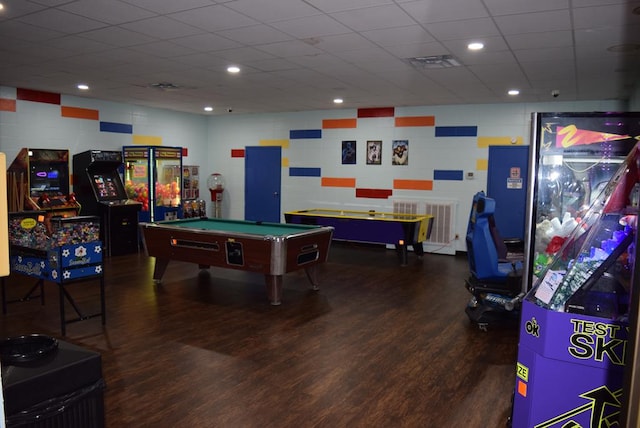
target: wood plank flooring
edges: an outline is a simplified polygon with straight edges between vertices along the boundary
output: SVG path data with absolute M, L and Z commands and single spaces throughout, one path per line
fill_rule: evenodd
M 468 270 L 466 256 L 425 255 L 421 260 L 410 253 L 409 266 L 400 267 L 395 252 L 383 248 L 333 243 L 329 261 L 320 270 L 321 290 L 312 291 L 303 271 L 285 275 L 282 306 L 269 305 L 262 275 L 218 268 L 200 271 L 196 265 L 171 261 L 160 286 L 152 283 L 153 259 L 137 254 L 108 258 L 105 263 L 107 315 L 106 327 L 101 326 L 100 317 L 68 325 L 66 337 L 60 338 L 56 285 L 46 283 L 46 304 L 42 307 L 38 300 L 10 304 L 8 314 L 0 317 L 0 336 L 36 333 L 47 334 L 102 353 L 107 427 L 450 427 L 481 428 L 506 426 L 511 407 L 517 349 L 517 330 L 496 328 L 484 333 L 469 321 L 463 310 L 470 296 L 463 286 Z M 70 293 L 89 311 L 98 307 L 98 285 L 87 282 L 70 285 Z M 16 297 L 27 290 L 33 281 L 14 274 L 7 279 L 9 295 Z

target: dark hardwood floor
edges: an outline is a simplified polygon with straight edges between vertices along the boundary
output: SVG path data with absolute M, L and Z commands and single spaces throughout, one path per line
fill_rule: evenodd
M 196 265 L 171 261 L 160 287 L 152 283 L 153 260 L 139 254 L 108 258 L 105 262 L 107 317 L 104 329 L 98 318 L 67 325 L 67 337 L 61 337 L 55 284 L 46 283 L 47 303 L 42 307 L 37 300 L 12 304 L 7 315 L 1 317 L 0 336 L 43 333 L 102 353 L 107 427 L 460 427 L 471 428 L 504 427 L 510 414 L 517 349 L 517 330 L 500 327 L 483 332 L 470 322 L 463 311 L 470 296 L 463 286 L 469 270 L 465 256 L 426 255 L 422 260 L 410 253 L 409 266 L 400 267 L 395 252 L 383 248 L 333 244 L 329 262 L 321 266 L 321 290 L 312 292 L 303 270 L 285 275 L 282 306 L 269 305 L 262 275 L 218 268 L 200 271 Z M 82 308 L 98 308 L 98 288 L 95 282 L 72 283 L 69 289 Z M 7 280 L 9 294 L 15 297 L 26 291 L 33 280 L 13 274 Z

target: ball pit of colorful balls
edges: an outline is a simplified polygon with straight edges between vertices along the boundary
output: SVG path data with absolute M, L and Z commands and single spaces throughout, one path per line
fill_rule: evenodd
M 164 184 L 157 182 L 155 186 L 156 196 L 156 204 L 159 205 L 177 206 L 180 200 L 179 198 L 181 191 L 178 182 L 173 181 L 169 183 Z
M 149 191 L 148 187 L 146 183 L 135 183 L 131 180 L 127 180 L 125 184 L 125 188 L 128 198 L 135 201 L 142 203 L 142 211 L 149 211 Z

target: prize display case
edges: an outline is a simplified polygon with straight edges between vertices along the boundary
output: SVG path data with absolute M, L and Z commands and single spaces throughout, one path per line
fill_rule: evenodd
M 2 297 L 3 313 L 7 313 L 7 304 L 29 300 L 33 297 L 39 297 L 44 305 L 44 281 L 56 283 L 59 289 L 60 317 L 62 334 L 66 335 L 66 324 L 98 316 L 105 322 L 104 279 L 102 257 L 102 244 L 100 240 L 100 218 L 95 216 L 57 217 L 49 218 L 49 224 L 45 224 L 46 211 L 26 211 L 18 213 L 9 213 L 10 259 L 10 268 L 13 273 L 35 278 L 36 282 L 26 295 L 17 299 L 8 299 L 6 281 L 2 278 Z M 100 284 L 100 311 L 91 315 L 83 314 L 66 287 L 69 283 L 83 280 L 98 280 Z M 65 311 L 65 301 L 69 303 L 77 314 L 77 318 L 67 318 Z
M 44 211 L 47 218 L 56 217 L 70 217 L 79 215 L 80 206 L 70 188 L 69 154 L 68 150 L 22 148 L 8 169 L 8 189 L 9 211 L 14 212 L 29 210 L 37 210 Z
M 124 146 L 123 150 L 124 166 L 124 184 L 128 199 L 140 202 L 142 206 L 139 215 L 139 222 L 151 222 L 182 218 L 182 206 L 181 202 L 182 184 L 182 147 L 146 146 Z
M 142 203 L 129 199 L 119 172 L 123 165 L 122 155 L 121 151 L 109 151 L 91 150 L 73 155 L 74 190 L 77 200 L 82 204 L 81 214 L 99 216 L 101 220 L 100 237 L 104 244 L 107 255 L 112 256 L 138 252 L 139 248 L 138 213 L 142 207 Z
M 540 230 L 540 221 L 561 219 L 560 226 L 566 225 L 566 233 L 555 235 L 546 246 L 553 245 L 553 251 L 536 247 L 538 257 L 544 252 L 544 263 L 534 257 L 530 262 L 529 289 L 522 304 L 512 423 L 514 427 L 617 426 L 622 404 L 625 400 L 623 387 L 627 356 L 629 320 L 638 316 L 630 312 L 630 301 L 635 285 L 634 273 L 637 242 L 638 194 L 640 187 L 640 149 L 634 137 L 639 116 L 633 120 L 625 116 L 630 127 L 620 134 L 600 133 L 598 142 L 586 143 L 575 128 L 571 132 L 573 144 L 597 145 L 590 150 L 588 146 L 580 149 L 585 158 L 574 157 L 566 163 L 564 153 L 551 163 L 543 161 L 539 164 L 538 184 L 544 188 L 533 193 L 538 208 L 535 234 L 547 234 Z M 565 168 L 582 177 L 578 180 L 550 183 L 553 168 L 561 170 Z M 556 128 L 554 137 L 546 140 L 549 151 L 568 134 Z M 608 123 L 621 125 L 620 117 L 608 116 Z M 539 245 L 541 237 L 535 236 L 534 242 Z
M 206 217 L 206 201 L 200 199 L 199 188 L 199 166 L 189 165 L 184 165 L 182 169 L 183 172 L 182 177 L 182 214 L 184 218 L 201 217 Z

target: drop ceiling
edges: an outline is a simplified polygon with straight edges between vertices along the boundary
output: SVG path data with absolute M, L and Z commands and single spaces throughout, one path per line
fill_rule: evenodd
M 634 12 L 640 3 L 620 0 L 74 0 L 1 0 L 5 8 L 0 14 L 0 85 L 40 90 L 201 114 L 284 112 L 339 108 L 496 103 L 609 99 L 626 100 L 633 91 L 640 63 L 640 15 Z M 410 58 L 444 56 L 454 58 L 457 67 L 422 67 Z M 485 44 L 481 51 L 470 51 L 466 45 L 477 40 Z M 240 66 L 241 72 L 232 76 L 225 69 L 230 65 Z M 90 85 L 88 92 L 75 89 L 78 82 Z M 509 89 L 519 89 L 519 96 L 506 95 Z M 344 104 L 335 107 L 333 98 L 343 98 Z M 213 113 L 204 113 L 204 106 L 214 106 Z

